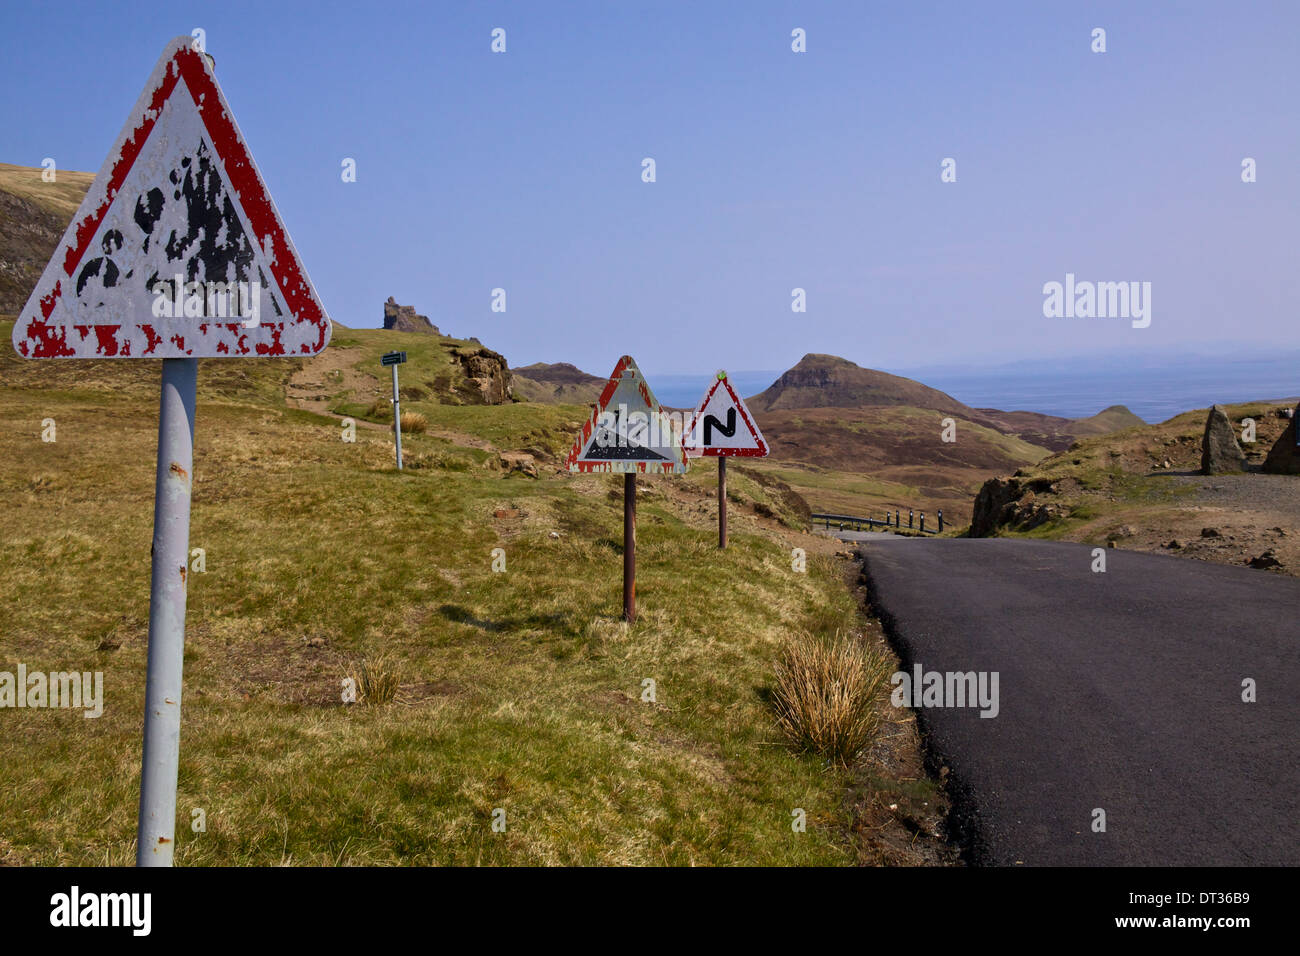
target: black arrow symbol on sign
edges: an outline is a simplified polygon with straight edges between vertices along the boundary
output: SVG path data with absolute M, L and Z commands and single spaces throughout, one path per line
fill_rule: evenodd
M 734 406 L 727 411 L 727 423 L 725 428 L 717 417 L 706 415 L 704 419 L 704 445 L 708 446 L 712 444 L 711 432 L 715 427 L 722 435 L 728 438 L 734 437 L 736 430 L 736 410 Z

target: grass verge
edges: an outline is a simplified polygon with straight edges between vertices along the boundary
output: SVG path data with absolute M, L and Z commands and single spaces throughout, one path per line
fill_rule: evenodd
M 179 864 L 839 864 L 855 862 L 846 772 L 787 746 L 768 705 L 775 659 L 789 634 L 850 628 L 857 611 L 833 561 L 810 553 L 807 574 L 791 570 L 792 530 L 738 519 L 731 549 L 718 552 L 704 516 L 686 509 L 687 481 L 670 477 L 646 480 L 639 520 L 639 623 L 619 622 L 621 508 L 614 476 L 505 478 L 491 458 L 431 434 L 412 434 L 405 449 L 426 466 L 395 472 L 390 434 L 370 428 L 343 442 L 337 422 L 267 401 L 266 372 L 251 361 L 248 401 L 232 388 L 233 364 L 204 379 L 198 406 L 191 547 L 203 550 L 203 569 L 190 574 L 177 832 Z M 105 710 L 98 720 L 54 710 L 0 710 L 0 862 L 31 865 L 130 863 L 133 854 L 145 672 L 157 387 L 53 392 L 29 365 L 20 384 L 0 387 L 0 581 L 8 598 L 0 607 L 0 670 L 90 670 L 105 674 Z M 340 693 L 352 662 L 382 658 L 401 676 L 386 707 L 348 706 Z M 516 445 L 555 412 L 524 413 L 512 424 L 507 405 L 445 420 Z M 807 811 L 808 832 L 792 832 L 791 809 Z M 68 379 L 70 366 L 46 362 L 50 382 Z M 57 441 L 41 441 L 43 419 L 57 421 Z M 206 811 L 205 833 L 187 826 L 196 808 Z M 504 833 L 490 827 L 497 808 L 507 812 Z

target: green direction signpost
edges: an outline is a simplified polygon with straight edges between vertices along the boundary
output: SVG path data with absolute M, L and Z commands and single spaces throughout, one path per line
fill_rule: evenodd
M 396 458 L 396 465 L 398 470 L 402 470 L 403 466 L 401 440 L 401 424 L 400 401 L 398 379 L 398 365 L 405 363 L 407 359 L 406 351 L 394 351 L 382 355 L 381 364 L 392 368 L 392 400 L 394 419 L 394 427 Z

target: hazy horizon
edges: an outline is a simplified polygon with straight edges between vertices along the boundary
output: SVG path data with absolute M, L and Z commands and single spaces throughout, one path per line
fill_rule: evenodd
M 1260 356 L 1242 360 L 1180 358 L 1157 363 L 1134 361 L 1126 364 L 1102 359 L 1078 362 L 1071 368 L 1036 368 L 1033 363 L 992 365 L 982 367 L 915 369 L 888 368 L 879 370 L 909 378 L 946 393 L 973 408 L 994 408 L 1006 411 L 1030 411 L 1070 418 L 1087 418 L 1113 405 L 1123 405 L 1149 423 L 1164 421 L 1177 414 L 1219 403 L 1300 399 L 1300 381 L 1292 371 L 1300 361 L 1300 351 L 1271 357 Z M 712 374 L 646 369 L 645 374 L 660 403 L 675 407 L 693 407 L 712 381 Z M 747 399 L 771 386 L 783 370 L 727 370 L 734 387 Z

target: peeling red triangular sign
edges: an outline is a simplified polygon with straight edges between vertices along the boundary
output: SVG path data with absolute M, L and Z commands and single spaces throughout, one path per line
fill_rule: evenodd
M 684 442 L 688 457 L 710 456 L 725 457 L 733 456 L 767 457 L 769 450 L 756 423 L 742 400 L 730 385 L 725 372 L 720 371 L 712 385 L 698 406 L 687 429 Z
M 573 447 L 567 460 L 568 470 L 582 472 L 684 473 L 687 469 L 682 443 L 682 424 L 678 415 L 664 412 L 632 358 L 625 355 L 618 362 Z
M 168 43 L 130 116 L 13 328 L 13 347 L 24 358 L 132 358 L 308 356 L 324 350 L 331 334 L 329 322 L 221 92 L 208 57 L 194 49 L 194 38 L 182 35 Z

